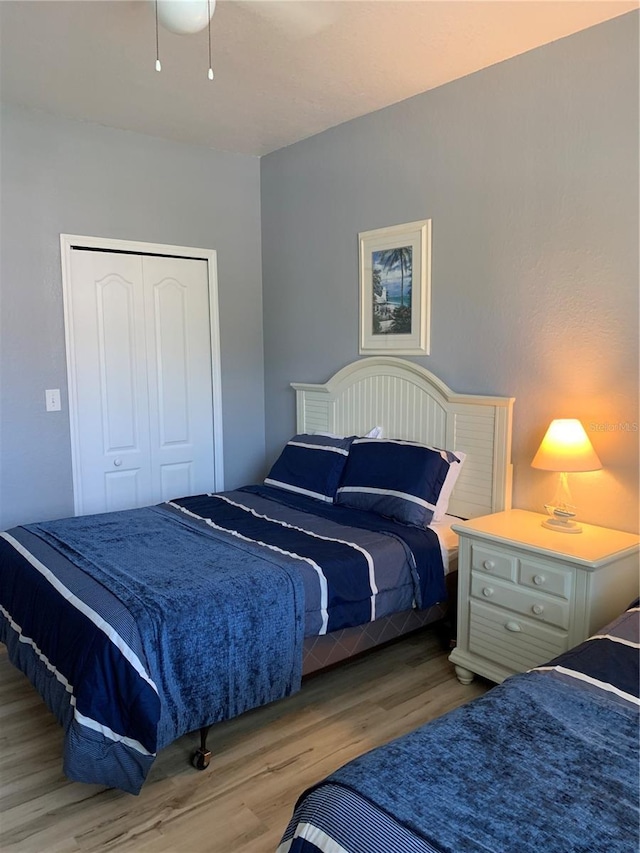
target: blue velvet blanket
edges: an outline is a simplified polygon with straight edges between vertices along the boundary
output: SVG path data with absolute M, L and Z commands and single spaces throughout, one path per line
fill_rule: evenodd
M 304 609 L 303 584 L 294 567 L 263 554 L 258 546 L 219 532 L 214 534 L 159 507 L 55 521 L 16 529 L 0 536 L 0 599 L 3 617 L 0 637 L 8 646 L 13 659 L 32 679 L 68 731 L 65 747 L 65 771 L 70 778 L 115 786 L 137 794 L 158 749 L 184 733 L 288 695 L 300 687 Z
M 353 853 L 385 853 L 394 849 L 419 853 L 624 853 L 636 853 L 639 844 L 638 749 L 638 612 L 637 607 L 582 645 L 536 671 L 512 677 L 477 700 L 351 762 L 301 798 L 278 853 L 316 853 L 338 849 Z

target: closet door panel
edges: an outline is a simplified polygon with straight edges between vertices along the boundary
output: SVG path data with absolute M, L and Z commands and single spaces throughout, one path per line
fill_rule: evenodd
M 142 297 L 142 265 L 140 256 L 76 250 L 71 255 L 71 340 L 75 351 L 74 368 L 70 380 L 75 384 L 74 407 L 71 414 L 75 427 L 80 457 L 74 461 L 80 475 L 74 479 L 83 514 L 116 510 L 145 504 L 151 484 L 147 379 L 145 359 L 144 308 Z
M 143 261 L 143 268 L 150 413 L 151 470 L 159 500 L 214 490 L 214 463 L 212 385 L 212 367 L 208 278 L 207 261 L 194 259 L 147 257 Z

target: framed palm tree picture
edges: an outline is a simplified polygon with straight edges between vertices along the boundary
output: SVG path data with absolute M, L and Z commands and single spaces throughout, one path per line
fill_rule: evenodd
M 423 220 L 405 224 L 359 233 L 360 307 L 360 354 L 429 355 L 430 331 L 430 294 L 431 220 Z

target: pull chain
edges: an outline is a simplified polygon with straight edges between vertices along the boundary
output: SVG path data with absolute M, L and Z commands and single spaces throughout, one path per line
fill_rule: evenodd
M 158 20 L 158 0 L 155 0 L 155 23 L 156 45 L 156 59 L 155 68 L 157 72 L 160 72 L 162 68 L 161 63 L 159 57 L 159 36 L 158 29 L 159 31 Z
M 212 15 L 210 6 L 211 6 L 210 0 L 207 0 L 208 22 L 208 42 L 209 60 L 208 79 L 213 81 L 214 77 L 214 73 L 212 68 L 211 49 L 211 19 Z

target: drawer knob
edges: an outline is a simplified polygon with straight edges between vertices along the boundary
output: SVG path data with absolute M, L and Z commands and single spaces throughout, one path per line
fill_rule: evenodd
M 544 611 L 544 606 L 539 604 L 534 604 L 532 607 L 532 612 L 536 615 L 542 615 Z
M 115 465 L 113 466 L 120 467 L 122 464 L 122 459 L 120 458 L 115 458 L 113 464 Z
M 485 587 L 484 589 L 483 587 L 483 594 L 485 597 L 489 597 L 493 596 L 494 592 L 494 589 L 489 587 Z
M 483 566 L 485 570 L 489 571 L 495 568 L 495 562 L 491 560 L 487 559 L 483 561 Z
M 544 584 L 546 580 L 545 576 L 539 575 L 534 575 L 533 579 L 533 583 L 536 585 L 540 586 Z
M 522 631 L 521 626 L 517 622 L 513 621 L 508 621 L 505 625 L 505 627 L 508 631 L 516 633 Z

